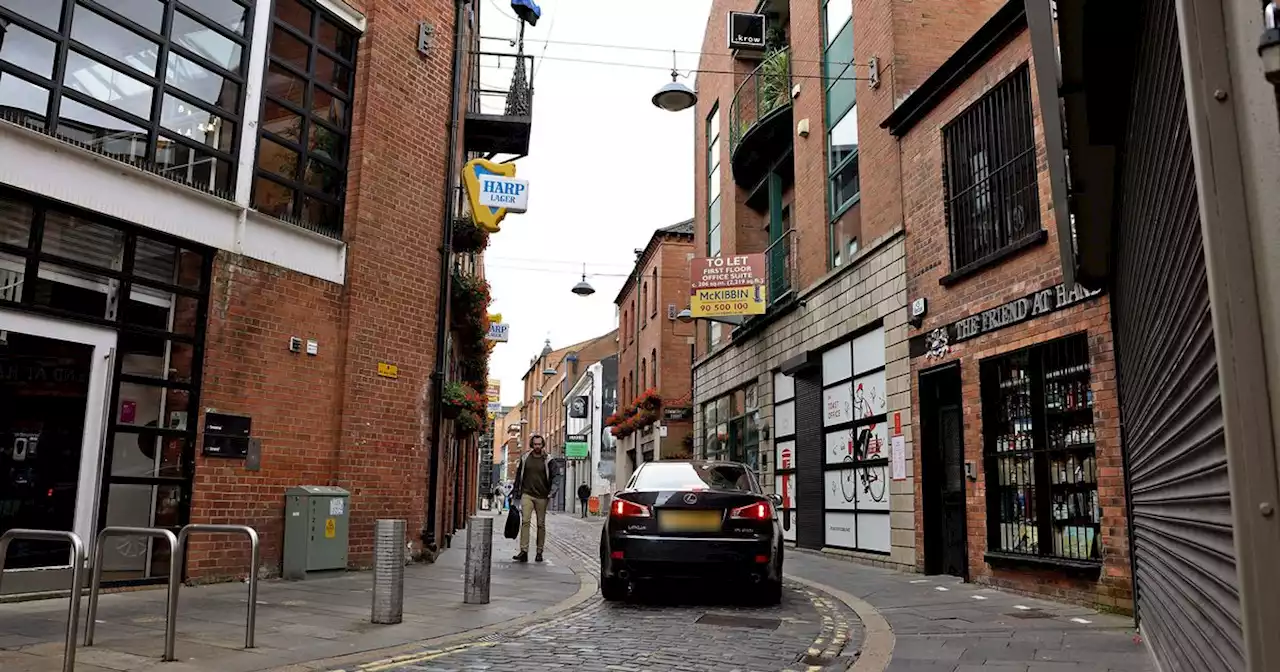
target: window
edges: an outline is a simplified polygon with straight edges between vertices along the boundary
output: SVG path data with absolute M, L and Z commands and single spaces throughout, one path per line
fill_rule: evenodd
M 649 288 L 648 282 L 646 280 L 641 287 L 640 302 L 640 311 L 639 316 L 641 319 L 641 324 L 642 328 L 647 325 L 648 317 L 648 312 L 645 305 L 648 300 Z
M 717 104 L 714 108 L 707 122 L 706 134 L 707 142 L 707 191 L 708 197 L 707 252 L 708 256 L 718 256 L 721 252 L 721 208 L 720 197 L 721 185 L 720 162 L 721 149 L 720 136 L 720 112 Z
M 685 490 L 698 489 L 736 490 L 759 494 L 761 490 L 752 473 L 737 465 L 697 465 L 685 462 L 652 462 L 641 465 L 627 487 L 648 490 Z
M 1038 179 L 1030 93 L 1029 68 L 1024 64 L 944 128 L 944 180 L 953 274 L 984 264 L 1003 251 L 1040 235 Z
M 825 495 L 825 545 L 886 554 L 891 550 L 889 511 L 889 439 L 884 328 L 878 327 L 822 352 L 822 417 L 825 448 L 823 452 L 823 488 Z
M 856 101 L 856 73 L 852 62 L 854 50 L 851 0 L 827 0 L 823 6 L 824 47 L 822 68 L 824 77 L 828 158 L 829 203 L 830 217 L 834 220 L 856 201 L 860 193 L 858 165 L 858 123 Z M 840 252 L 848 245 L 833 220 L 831 228 L 831 252 L 830 259 L 832 267 L 840 265 Z
M 647 383 L 648 379 L 647 370 L 647 360 L 642 358 L 640 362 L 640 367 L 639 380 L 642 382 Z
M 1101 508 L 1097 489 L 1098 465 L 1096 457 L 1088 337 L 1083 333 L 981 363 L 989 552 L 1048 557 L 1068 561 L 1099 562 Z
M 628 311 L 624 310 L 622 315 L 622 319 L 620 327 L 623 335 L 623 341 L 625 342 L 629 340 L 629 327 L 630 323 Z
M 753 470 L 758 470 L 759 426 L 759 416 L 755 385 L 734 391 L 702 406 L 704 436 L 703 453 L 706 459 L 720 459 L 746 463 Z
M 307 0 L 276 0 L 271 30 L 268 65 L 263 87 L 264 95 L 253 202 L 256 209 L 332 237 L 341 237 L 351 123 L 351 109 L 357 34 L 333 21 Z
M 215 9 L 205 2 L 66 2 L 50 0 L 0 0 L 0 114 L 10 120 L 40 129 L 122 161 L 141 163 L 167 178 L 231 199 L 234 187 L 243 109 L 244 77 L 248 62 L 248 0 L 222 0 Z
M 651 373 L 651 383 L 650 387 L 657 390 L 658 382 L 658 367 L 656 359 L 657 357 L 656 348 L 652 350 L 650 361 L 651 363 L 650 369 Z
M 639 316 L 635 312 L 635 299 L 633 298 L 629 305 L 629 312 L 634 315 L 636 315 L 636 321 L 638 321 Z M 633 342 L 636 335 L 636 331 L 633 324 L 633 328 L 629 329 L 629 335 L 628 342 Z
M 652 283 L 653 293 L 651 298 L 652 300 L 652 315 L 656 318 L 658 311 L 658 269 L 654 268 L 652 272 Z

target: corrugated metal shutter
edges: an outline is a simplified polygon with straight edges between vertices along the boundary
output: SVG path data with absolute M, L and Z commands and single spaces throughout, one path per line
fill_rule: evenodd
M 1131 490 L 1137 606 L 1140 626 L 1166 671 L 1244 670 L 1226 450 L 1190 134 L 1173 3 L 1149 0 L 1139 43 L 1121 174 L 1114 308 L 1123 426 Z
M 820 369 L 811 369 L 796 376 L 795 383 L 796 415 L 797 491 L 797 547 L 819 549 L 823 547 L 825 540 L 823 459 L 822 408 L 822 385 Z

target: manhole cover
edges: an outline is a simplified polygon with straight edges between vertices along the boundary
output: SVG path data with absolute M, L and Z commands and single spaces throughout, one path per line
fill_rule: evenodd
M 732 615 L 712 614 L 704 614 L 695 623 L 706 625 L 773 630 L 778 628 L 780 624 L 780 619 L 772 618 L 758 618 Z
M 1051 614 L 1037 610 L 1032 610 L 1028 611 L 1023 611 L 1010 613 L 1006 615 L 1022 619 L 1040 619 L 1051 618 L 1053 614 Z

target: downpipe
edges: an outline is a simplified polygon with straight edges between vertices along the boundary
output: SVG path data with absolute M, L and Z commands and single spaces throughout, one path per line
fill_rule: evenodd
M 424 549 L 434 553 L 438 551 L 436 513 L 443 450 L 441 444 L 443 417 L 442 390 L 445 382 L 448 357 L 448 315 L 451 292 L 452 230 L 454 191 L 460 170 L 457 158 L 458 138 L 460 125 L 462 94 L 462 70 L 466 29 L 464 23 L 464 8 L 471 0 L 456 0 L 454 17 L 455 32 L 452 73 L 452 90 L 449 132 L 447 144 L 446 166 L 442 205 L 443 240 L 441 250 L 440 286 L 441 290 L 438 308 L 435 369 L 431 375 L 433 396 L 432 409 L 431 454 L 426 499 L 426 514 L 421 539 Z

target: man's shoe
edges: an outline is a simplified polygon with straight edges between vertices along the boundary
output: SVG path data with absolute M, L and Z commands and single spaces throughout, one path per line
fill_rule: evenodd
M 527 551 L 523 551 L 513 556 L 513 560 L 522 563 L 528 563 L 528 555 Z
M 535 561 L 538 562 L 543 562 L 543 554 L 540 550 L 536 555 L 535 557 Z

